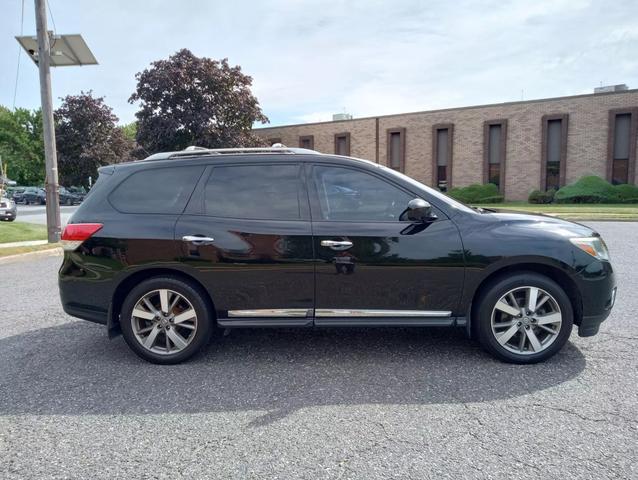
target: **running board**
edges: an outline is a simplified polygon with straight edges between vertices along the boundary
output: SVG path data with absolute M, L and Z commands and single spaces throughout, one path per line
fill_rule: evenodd
M 250 317 L 240 318 L 234 317 L 232 318 L 219 318 L 217 321 L 218 326 L 224 328 L 274 328 L 297 327 L 309 327 L 313 326 L 313 317 L 296 318 L 274 317 Z

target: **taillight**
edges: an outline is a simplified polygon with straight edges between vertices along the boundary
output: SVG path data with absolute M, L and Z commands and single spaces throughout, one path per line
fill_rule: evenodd
M 81 223 L 77 224 L 68 224 L 65 228 L 62 234 L 61 241 L 63 249 L 71 251 L 76 249 L 80 245 L 103 227 L 103 224 L 97 223 Z

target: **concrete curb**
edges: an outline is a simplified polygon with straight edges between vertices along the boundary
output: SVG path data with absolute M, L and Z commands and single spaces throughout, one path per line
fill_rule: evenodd
M 31 241 L 25 241 L 15 242 L 1 243 L 0 245 L 0 249 L 5 248 L 10 248 L 28 246 L 33 246 L 44 245 L 48 243 L 48 241 L 46 240 L 35 240 Z
M 61 256 L 63 252 L 62 247 L 55 247 L 48 249 L 35 251 L 18 254 L 2 257 L 0 257 L 0 265 L 11 263 L 19 261 L 41 258 L 51 256 Z

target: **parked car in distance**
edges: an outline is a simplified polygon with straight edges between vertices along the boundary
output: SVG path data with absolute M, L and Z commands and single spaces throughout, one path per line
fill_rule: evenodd
M 87 193 L 86 189 L 82 186 L 78 187 L 76 186 L 72 186 L 67 188 L 68 191 L 76 195 L 81 203 L 81 201 L 83 201 L 87 194 Z
M 80 196 L 61 186 L 59 189 L 59 203 L 62 205 L 66 205 L 70 206 L 76 204 L 81 203 L 82 199 Z
M 42 205 L 46 204 L 46 194 L 44 188 L 34 187 L 26 187 L 22 195 L 22 200 L 25 205 L 35 204 Z
M 616 285 L 607 247 L 598 233 L 588 227 L 551 217 L 471 208 L 392 169 L 368 161 L 281 147 L 262 149 L 191 150 L 153 155 L 145 160 L 102 167 L 91 193 L 71 218 L 61 237 L 65 252 L 58 278 L 63 309 L 70 315 L 106 325 L 111 337 L 120 331 L 133 352 L 151 362 L 169 364 L 189 359 L 220 329 L 248 327 L 316 327 L 439 326 L 460 327 L 498 359 L 516 363 L 535 363 L 549 358 L 561 349 L 576 324 L 580 337 L 595 335 L 615 304 Z
M 12 199 L 16 204 L 24 202 L 23 201 L 23 194 L 26 188 L 27 187 L 9 187 L 9 189 L 7 189 L 7 197 Z
M 11 198 L 5 197 L 0 197 L 0 220 L 7 221 L 14 221 L 17 216 L 17 208 L 15 202 Z

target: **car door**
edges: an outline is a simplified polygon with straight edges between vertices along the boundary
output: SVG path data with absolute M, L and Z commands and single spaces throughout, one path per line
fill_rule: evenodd
M 307 182 L 309 187 L 316 259 L 316 286 L 315 325 L 382 325 L 412 325 L 416 324 L 449 325 L 453 323 L 455 311 L 461 293 L 464 271 L 463 251 L 458 228 L 439 209 L 433 208 L 437 218 L 425 223 L 415 223 L 400 220 L 401 214 L 416 195 L 405 188 L 371 171 L 353 167 L 316 163 L 309 169 Z
M 181 263 L 194 272 L 208 290 L 215 305 L 219 324 L 223 326 L 256 326 L 311 325 L 314 302 L 314 260 L 308 200 L 300 163 L 290 162 L 267 163 L 261 157 L 259 163 L 212 165 L 204 175 L 186 211 L 176 223 L 176 240 L 181 243 Z

